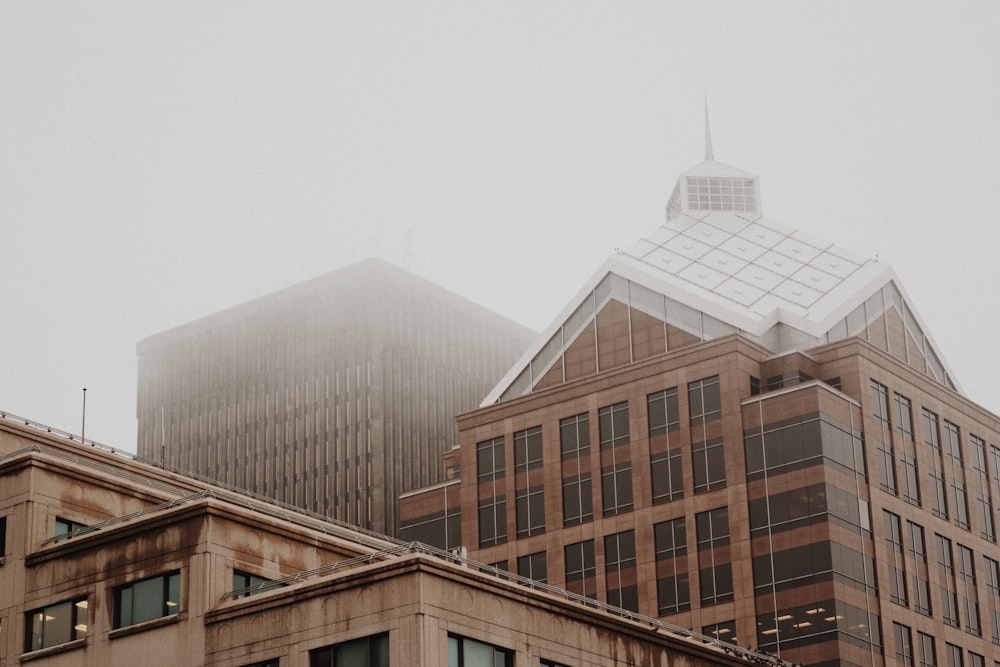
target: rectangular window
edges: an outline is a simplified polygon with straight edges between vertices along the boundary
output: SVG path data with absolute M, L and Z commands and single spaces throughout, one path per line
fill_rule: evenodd
M 627 402 L 622 402 L 609 406 L 599 408 L 599 424 L 600 446 L 602 450 L 618 447 L 629 443 L 629 415 Z
M 992 472 L 992 477 L 995 484 L 1000 488 L 1000 448 L 990 445 L 989 448 L 989 465 Z
M 504 438 L 500 436 L 477 444 L 478 484 L 493 482 L 502 478 L 505 472 L 504 445 Z
M 969 520 L 967 494 L 964 485 L 955 479 L 951 485 L 953 506 L 954 510 L 954 520 L 955 524 L 964 529 L 968 530 L 970 527 Z
M 180 573 L 175 571 L 120 587 L 115 590 L 114 599 L 114 628 L 120 628 L 171 615 L 178 614 L 180 607 Z
M 715 438 L 705 442 L 696 442 L 692 444 L 692 465 L 694 480 L 694 492 L 697 493 L 726 487 L 725 451 L 722 438 Z
M 738 641 L 736 634 L 736 627 L 735 619 L 702 627 L 702 634 L 706 636 L 711 637 L 719 641 L 737 645 Z
M 721 418 L 721 403 L 720 380 L 718 375 L 696 381 L 688 384 L 688 390 L 690 421 L 692 426 L 706 423 Z
M 587 597 L 596 598 L 596 582 L 595 547 L 593 539 L 564 546 L 565 577 L 567 590 Z
M 389 667 L 389 636 L 387 632 L 382 634 L 360 638 L 321 648 L 311 650 L 309 654 L 310 667 Z
M 677 500 L 683 497 L 683 475 L 681 449 L 677 448 L 667 452 L 651 455 L 651 470 L 652 502 L 656 504 Z
M 684 517 L 654 524 L 654 539 L 657 577 L 658 615 L 664 615 L 690 610 L 690 587 L 687 563 L 686 530 Z
M 569 667 L 566 665 L 550 660 L 542 658 L 539 662 L 539 667 Z
M 903 454 L 901 458 L 903 481 L 903 496 L 906 501 L 919 507 L 921 504 L 921 497 L 919 485 L 919 472 L 916 458 L 907 454 Z
M 479 540 L 480 546 L 489 546 L 507 542 L 506 498 L 504 440 L 503 436 L 477 443 L 477 453 Z
M 949 517 L 948 507 L 943 472 L 936 470 L 931 470 L 928 474 L 929 479 L 932 505 L 931 509 L 933 514 L 939 517 L 947 520 Z
M 953 556 L 951 541 L 943 536 L 935 534 L 935 540 L 937 555 L 942 608 L 941 612 L 942 618 L 947 624 L 960 628 Z
M 981 637 L 981 623 L 977 589 L 973 551 L 961 544 L 957 544 L 958 576 L 958 583 L 960 588 L 962 604 L 962 611 L 965 621 L 965 631 Z
M 1000 562 L 987 556 L 983 557 L 985 580 L 985 590 L 989 617 L 991 641 L 995 644 L 1000 644 Z
M 602 469 L 602 499 L 604 516 L 610 516 L 631 511 L 633 507 L 632 468 L 630 461 L 626 460 Z
M 0 519 L 0 560 L 1 562 L 6 553 L 6 531 L 7 517 L 3 515 Z
M 913 663 L 913 655 L 912 636 L 911 629 L 907 626 L 894 622 L 893 626 L 895 642 L 895 652 L 897 663 L 904 666 L 912 667 Z
M 878 423 L 888 427 L 890 423 L 889 410 L 888 391 L 887 387 L 873 380 L 871 382 L 871 398 L 873 415 Z
M 269 579 L 238 570 L 233 570 L 233 591 L 242 591 L 237 597 L 243 597 L 280 588 L 284 585 L 273 582 Z
M 730 537 L 727 506 L 696 514 L 696 519 L 699 565 L 699 576 L 701 603 L 705 606 L 733 600 L 733 580 L 731 558 L 729 547 Z
M 896 431 L 899 436 L 904 440 L 913 441 L 913 435 L 912 406 L 910 400 L 897 393 L 894 396 L 895 403 Z
M 963 456 L 961 442 L 960 430 L 958 426 L 946 420 L 944 421 L 945 429 L 945 440 L 946 448 L 945 452 L 949 458 L 959 465 L 963 464 Z
M 547 583 L 547 565 L 546 552 L 543 551 L 518 557 L 517 562 L 518 575 L 524 577 L 543 583 Z
M 926 616 L 931 616 L 931 602 L 929 588 L 929 583 L 927 579 L 916 574 L 912 574 L 911 581 L 913 590 L 914 606 L 915 611 Z
M 893 494 L 897 494 L 897 483 L 893 449 L 885 443 L 879 442 L 876 449 L 880 484 L 883 490 Z
M 936 653 L 934 637 L 918 631 L 919 663 L 919 667 L 936 667 L 937 663 L 936 658 Z
M 925 409 L 922 409 L 922 417 L 925 443 L 928 447 L 933 457 L 940 457 L 941 454 L 939 428 L 939 422 L 936 414 Z
M 84 637 L 88 629 L 88 600 L 83 597 L 77 599 L 34 610 L 26 615 L 26 628 L 25 651 L 31 652 L 73 641 Z
M 54 534 L 56 537 L 69 534 L 74 531 L 86 528 L 88 525 L 67 519 L 58 517 L 55 520 L 55 527 Z
M 455 635 L 449 634 L 448 639 L 448 667 L 514 667 L 514 655 L 513 651 L 489 644 Z
M 242 667 L 279 667 L 280 663 L 279 658 L 275 658 L 267 660 L 252 663 Z
M 683 471 L 680 447 L 675 447 L 677 438 L 674 436 L 675 443 L 671 443 L 671 433 L 679 431 L 680 425 L 680 416 L 678 404 L 678 391 L 676 387 L 649 394 L 647 398 L 650 453 L 652 500 L 655 505 L 683 498 Z
M 576 459 L 589 454 L 590 443 L 589 424 L 589 417 L 587 413 L 577 415 L 560 420 L 560 439 L 562 460 Z
M 570 526 L 591 521 L 593 517 L 593 506 L 591 480 L 591 474 L 587 472 L 577 476 L 568 477 L 563 479 L 563 508 L 564 526 Z
M 945 648 L 946 660 L 947 667 L 964 667 L 963 656 L 963 652 L 961 647 L 946 642 Z
M 480 546 L 488 546 L 505 543 L 507 539 L 506 508 L 506 497 L 498 496 L 479 500 L 479 520 Z
M 515 454 L 515 471 L 519 473 L 534 469 L 541 468 L 543 460 L 542 431 L 540 425 L 532 428 L 516 432 L 513 437 Z
M 973 460 L 973 481 L 976 497 L 976 523 L 981 536 L 991 542 L 996 542 L 996 532 L 992 496 L 985 441 L 977 436 L 971 434 L 969 438 Z
M 924 530 L 922 526 L 911 521 L 907 521 L 909 543 L 908 550 L 910 555 L 916 562 L 926 564 L 927 560 L 924 534 Z
M 888 575 L 890 596 L 891 601 L 904 606 L 909 604 L 902 537 L 902 526 L 900 516 L 883 509 L 885 536 L 886 542 L 889 549 Z
M 516 507 L 517 537 L 523 537 L 545 533 L 544 487 L 540 485 L 534 487 L 516 490 Z
M 653 393 L 647 396 L 648 421 L 649 435 L 650 439 L 660 436 L 667 436 L 668 432 L 678 431 L 680 427 L 680 418 L 678 402 L 678 392 L 677 387 Z
M 545 529 L 544 489 L 541 470 L 543 459 L 541 426 L 514 432 L 516 489 L 515 496 L 517 537 L 524 537 L 544 533 Z
M 638 591 L 636 567 L 636 554 L 634 529 L 619 533 L 605 536 L 604 544 L 605 548 L 606 577 L 607 587 L 607 600 L 608 604 L 638 613 Z
M 590 452 L 589 418 L 587 412 L 560 420 L 560 440 L 562 464 L 562 476 L 563 526 L 570 526 L 591 521 L 593 517 L 592 482 L 590 467 L 587 458 Z

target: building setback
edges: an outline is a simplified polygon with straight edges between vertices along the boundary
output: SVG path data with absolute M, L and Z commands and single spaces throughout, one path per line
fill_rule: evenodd
M 473 407 L 533 338 L 529 330 L 382 260 L 368 260 L 144 339 L 138 345 L 138 455 L 145 460 L 182 470 L 381 533 L 396 532 L 396 498 L 400 492 L 441 480 L 440 456 L 458 440 L 453 416 Z
M 706 160 L 681 176 L 667 207 L 667 221 L 607 261 L 477 409 L 459 417 L 460 445 L 444 456 L 448 480 L 401 496 L 402 536 L 450 548 L 464 546 L 471 557 L 612 604 L 807 665 L 1000 667 L 1000 552 L 996 540 L 996 499 L 1000 493 L 1000 419 L 961 395 L 947 365 L 891 268 L 777 223 L 762 214 L 758 177 L 714 160 L 709 141 Z
M 404 544 L 260 501 L 27 426 L 0 412 L 0 643 L 0 665 L 147 667 L 400 667 L 425 664 L 453 667 L 591 666 L 734 667 L 763 663 L 784 666 L 761 655 L 674 630 L 654 620 L 610 614 L 554 589 L 538 590 L 529 581 L 499 578 L 474 562 L 413 544 Z

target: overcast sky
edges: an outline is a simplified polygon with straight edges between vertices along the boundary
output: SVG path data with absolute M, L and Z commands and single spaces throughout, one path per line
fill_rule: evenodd
M 82 387 L 88 387 L 87 436 L 135 451 L 135 343 L 149 335 L 371 256 L 380 256 L 539 331 L 544 328 L 607 256 L 658 225 L 678 174 L 704 159 L 703 95 L 709 96 L 716 159 L 760 175 L 764 213 L 778 221 L 892 265 L 969 397 L 1000 412 L 996 329 L 1000 324 L 997 197 L 1000 181 L 1000 2 L 492 2 L 61 2 L 0 0 L 0 409 L 79 433 Z

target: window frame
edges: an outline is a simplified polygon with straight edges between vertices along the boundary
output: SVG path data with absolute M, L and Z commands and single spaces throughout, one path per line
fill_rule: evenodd
M 448 667 L 465 667 L 465 658 L 466 644 L 469 643 L 493 649 L 493 664 L 497 667 L 514 667 L 514 651 L 491 643 L 452 633 L 447 633 L 447 645 Z M 453 641 L 456 650 L 453 656 L 452 649 Z M 502 658 L 502 663 L 497 663 L 497 657 Z M 452 661 L 454 657 L 457 662 Z
M 137 580 L 114 588 L 113 617 L 113 629 L 117 630 L 177 615 L 181 608 L 181 582 L 180 570 L 174 570 L 139 580 Z M 137 586 L 158 580 L 162 582 L 160 590 L 160 603 L 161 613 L 156 616 L 139 620 L 134 620 L 136 613 L 136 599 L 135 590 Z M 125 602 L 122 597 L 129 591 L 129 601 L 128 620 L 124 620 Z
M 67 644 L 85 638 L 90 627 L 89 616 L 89 601 L 87 596 L 83 595 L 75 598 L 44 606 L 25 613 L 25 634 L 24 651 L 29 653 Z M 56 614 L 57 608 L 68 607 L 70 612 L 69 623 L 69 638 L 46 644 L 45 633 L 45 627 L 60 618 L 49 614 Z M 36 632 L 35 615 L 41 616 L 41 630 Z M 35 645 L 36 636 L 41 644 Z M 82 623 L 79 610 L 83 610 Z
M 337 667 L 338 652 L 349 646 L 356 646 L 363 642 L 367 645 L 368 658 L 366 667 L 389 667 L 390 661 L 389 649 L 390 645 L 390 632 L 385 632 L 361 637 L 315 648 L 309 650 L 309 667 Z M 355 667 L 355 663 L 351 662 L 351 667 Z

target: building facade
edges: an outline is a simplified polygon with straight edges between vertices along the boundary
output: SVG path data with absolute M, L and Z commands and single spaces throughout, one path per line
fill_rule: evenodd
M 402 536 L 469 551 L 469 556 L 613 605 L 763 650 L 795 663 L 822 666 L 940 665 L 950 667 L 1000 667 L 1000 550 L 995 539 L 1000 488 L 1000 419 L 961 394 L 947 365 L 891 269 L 763 217 L 758 177 L 714 160 L 710 148 L 704 162 L 682 175 L 667 208 L 667 222 L 606 262 L 478 408 L 459 417 L 460 444 L 444 457 L 449 480 L 401 497 Z
M 610 614 L 551 586 L 541 591 L 530 581 L 499 577 L 480 564 L 415 544 L 403 544 L 238 494 L 26 425 L 0 412 L 0 654 L 0 667 L 27 663 L 49 667 L 202 666 L 225 667 L 400 667 L 416 665 L 459 667 L 569 667 L 610 666 L 735 667 L 761 663 L 785 666 L 765 656 L 670 628 L 652 619 Z
M 397 529 L 396 500 L 400 492 L 441 480 L 440 456 L 458 441 L 453 416 L 474 406 L 532 340 L 528 330 L 382 260 L 368 260 L 151 337 L 138 343 L 138 455 L 147 461 L 179 469 L 375 531 L 391 534 Z

